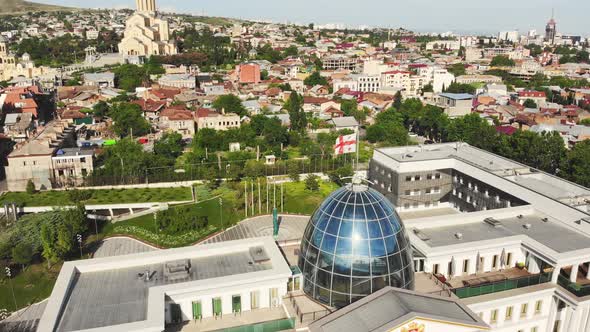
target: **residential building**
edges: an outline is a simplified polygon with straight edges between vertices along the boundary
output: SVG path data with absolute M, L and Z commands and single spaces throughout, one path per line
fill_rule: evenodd
M 100 88 L 115 88 L 115 73 L 106 72 L 104 73 L 85 73 L 83 76 L 84 85 L 88 86 L 92 86 Z
M 17 143 L 25 141 L 30 137 L 35 128 L 33 120 L 33 114 L 29 113 L 10 113 L 6 114 L 4 122 L 4 135 L 8 137 Z
M 66 121 L 52 121 L 45 127 L 38 128 L 39 134 L 35 137 L 25 142 L 16 145 L 14 149 L 8 156 L 8 163 L 5 168 L 7 187 L 9 191 L 24 191 L 29 180 L 32 180 L 37 189 L 53 189 L 56 185 L 54 175 L 53 161 L 52 159 L 58 149 L 67 146 L 74 146 L 74 128 L 70 122 Z
M 241 120 L 238 114 L 232 113 L 225 114 L 225 112 L 219 113 L 210 109 L 202 108 L 197 111 L 196 115 L 197 117 L 197 126 L 199 130 L 201 129 L 208 128 L 216 130 L 221 130 L 223 131 L 234 128 L 239 128 L 241 125 Z
M 175 88 L 184 89 L 182 88 L 191 89 L 195 89 L 197 84 L 195 76 L 191 74 L 168 74 L 161 76 L 158 80 L 158 84 L 163 87 L 171 88 Z
M 193 138 L 195 134 L 195 120 L 192 112 L 188 110 L 171 107 L 163 110 L 159 115 L 159 126 L 161 130 L 165 131 L 169 131 L 176 132 L 182 135 L 183 138 Z
M 466 115 L 470 113 L 473 107 L 474 96 L 470 94 L 441 93 L 433 96 L 433 104 L 443 108 L 446 114 L 450 117 L 458 117 Z
M 244 63 L 246 64 L 241 64 L 236 67 L 237 76 L 238 78 L 238 82 L 242 84 L 257 84 L 261 81 L 260 70 L 261 72 L 260 65 L 255 63 Z
M 357 58 L 344 55 L 340 54 L 334 54 L 322 58 L 322 68 L 326 70 L 344 70 L 342 69 L 358 72 L 361 66 L 361 64 Z
M 79 186 L 83 184 L 84 178 L 91 174 L 94 169 L 94 150 L 90 149 L 74 148 L 63 148 L 57 150 L 52 158 L 53 168 L 54 173 L 53 176 L 55 182 L 58 187 Z

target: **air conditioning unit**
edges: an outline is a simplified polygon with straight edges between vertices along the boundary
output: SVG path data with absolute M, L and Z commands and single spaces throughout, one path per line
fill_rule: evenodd
M 455 237 L 458 239 L 462 239 L 463 235 L 462 233 L 458 232 L 456 234 L 455 232 Z

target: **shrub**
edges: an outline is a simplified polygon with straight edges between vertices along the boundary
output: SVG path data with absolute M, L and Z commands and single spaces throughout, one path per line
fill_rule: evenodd
M 319 189 L 319 177 L 315 175 L 311 174 L 307 176 L 305 182 L 305 186 L 306 190 L 314 191 L 318 191 Z
M 29 194 L 34 194 L 36 192 L 36 188 L 34 182 L 30 179 L 29 179 L 26 186 L 26 192 Z

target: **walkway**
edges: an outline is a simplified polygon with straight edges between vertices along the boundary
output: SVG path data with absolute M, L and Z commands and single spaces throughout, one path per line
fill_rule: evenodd
M 137 240 L 125 237 L 117 237 L 115 238 L 110 238 L 103 241 L 98 247 L 93 256 L 95 258 L 111 257 L 116 256 L 146 252 L 155 250 L 157 249 L 147 244 L 141 242 Z
M 273 225 L 272 216 L 266 215 L 247 219 L 221 233 L 210 238 L 200 243 L 201 244 L 213 243 L 220 242 L 273 235 Z M 279 228 L 278 242 L 299 241 L 301 240 L 310 217 L 304 216 L 280 215 L 281 221 Z

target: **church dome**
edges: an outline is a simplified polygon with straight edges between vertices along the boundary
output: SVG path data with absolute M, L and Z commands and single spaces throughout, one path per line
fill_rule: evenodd
M 309 296 L 325 304 L 338 308 L 345 306 L 386 286 L 410 289 L 414 288 L 414 275 L 412 249 L 404 227 L 392 204 L 381 194 L 375 190 L 359 184 L 350 184 L 333 192 L 316 210 L 306 228 L 302 242 L 298 264 L 304 276 L 304 292 Z

